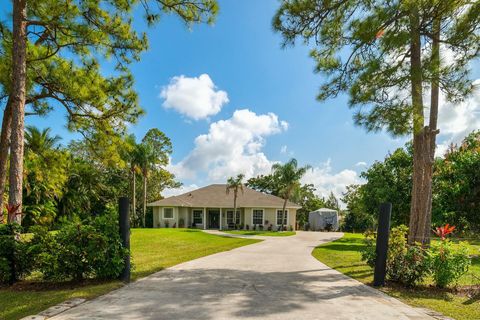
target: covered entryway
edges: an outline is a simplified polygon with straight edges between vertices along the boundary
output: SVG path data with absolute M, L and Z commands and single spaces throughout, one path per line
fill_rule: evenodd
M 207 223 L 208 229 L 219 229 L 220 227 L 220 210 L 216 209 L 209 209 L 208 212 L 208 225 Z

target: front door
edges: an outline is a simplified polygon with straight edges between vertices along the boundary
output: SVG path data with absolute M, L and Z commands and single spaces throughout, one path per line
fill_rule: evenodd
M 211 229 L 219 229 L 220 210 L 209 210 L 208 213 L 208 222 L 209 220 L 208 228 Z

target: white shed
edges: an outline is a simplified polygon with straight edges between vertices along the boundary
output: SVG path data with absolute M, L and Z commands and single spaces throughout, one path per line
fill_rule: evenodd
M 339 227 L 339 220 L 338 211 L 326 208 L 321 208 L 316 210 L 309 213 L 309 221 L 310 229 L 314 231 L 325 230 L 338 231 Z

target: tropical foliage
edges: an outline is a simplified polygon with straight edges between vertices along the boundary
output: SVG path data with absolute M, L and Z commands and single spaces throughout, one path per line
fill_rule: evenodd
M 391 229 L 389 239 L 386 266 L 386 275 L 388 280 L 400 283 L 408 287 L 412 287 L 420 283 L 424 282 L 427 276 L 431 275 L 437 287 L 443 288 L 454 283 L 468 271 L 471 261 L 466 243 L 454 244 L 444 237 L 456 228 L 446 225 L 438 229 L 439 233 L 442 237 L 440 243 L 435 243 L 429 248 L 424 248 L 418 243 L 411 245 L 407 243 L 407 237 L 408 229 L 405 225 L 401 225 Z M 374 268 L 376 259 L 375 236 L 374 232 L 367 232 L 365 239 L 365 246 L 362 252 L 362 259 Z
M 472 234 L 480 231 L 480 222 L 478 213 L 480 209 L 479 169 L 480 165 L 480 131 L 474 131 L 465 138 L 461 144 L 451 146 L 443 156 L 436 159 L 434 169 L 433 186 L 432 220 L 434 225 L 439 226 L 449 222 L 455 225 L 460 232 Z M 396 226 L 409 223 L 409 215 L 411 202 L 412 176 L 412 164 L 413 158 L 411 146 L 409 142 L 404 148 L 400 148 L 387 155 L 384 161 L 377 161 L 360 175 L 367 181 L 362 185 L 352 185 L 348 187 L 344 195 L 343 200 L 347 207 L 344 225 L 344 229 L 360 231 L 374 228 L 379 204 L 383 202 L 389 202 L 393 203 L 392 212 L 392 225 Z
M 302 184 L 300 180 L 311 166 L 298 167 L 297 159 L 292 159 L 284 164 L 275 164 L 272 168 L 272 173 L 267 175 L 261 175 L 248 179 L 246 185 L 255 190 L 284 198 L 300 205 L 302 208 L 297 211 L 297 222 L 300 227 L 304 226 L 308 220 L 308 213 L 323 207 L 328 207 L 334 209 L 338 208 L 338 202 L 333 193 L 329 195 L 328 199 L 324 199 L 317 194 L 316 190 L 312 184 Z

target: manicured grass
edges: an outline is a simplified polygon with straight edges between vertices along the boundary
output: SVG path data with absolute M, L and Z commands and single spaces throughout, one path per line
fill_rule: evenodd
M 245 230 L 232 230 L 228 231 L 224 231 L 224 232 L 234 234 L 242 235 L 246 235 L 271 236 L 277 237 L 290 236 L 294 235 L 297 233 L 294 231 L 265 231 Z
M 260 240 L 222 237 L 208 234 L 197 230 L 183 229 L 133 229 L 131 237 L 131 249 L 135 268 L 132 273 L 132 279 L 137 279 L 152 273 L 177 264 L 204 256 L 258 242 Z M 89 299 L 106 293 L 123 285 L 120 281 L 98 282 L 89 281 L 82 284 L 74 283 L 40 283 L 33 281 L 25 281 L 17 284 L 13 287 L 0 289 L 0 319 L 5 320 L 18 319 L 41 311 L 51 306 L 72 298 L 85 298 Z
M 467 320 L 480 319 L 480 297 L 469 298 L 455 293 L 451 290 L 439 290 L 432 287 L 427 283 L 418 288 L 412 289 L 406 289 L 393 284 L 387 286 L 381 290 L 411 305 L 419 307 L 423 307 L 438 311 L 457 320 Z M 373 280 L 373 270 L 361 260 L 361 255 L 360 251 L 364 245 L 363 242 L 363 235 L 346 233 L 341 239 L 320 246 L 314 249 L 312 255 L 320 261 L 333 268 L 363 283 L 370 284 Z M 473 259 L 469 273 L 463 276 L 459 283 L 460 285 L 477 284 L 480 277 L 480 258 L 477 257 Z M 472 254 L 478 254 L 480 249 L 479 241 L 471 243 L 470 248 Z

